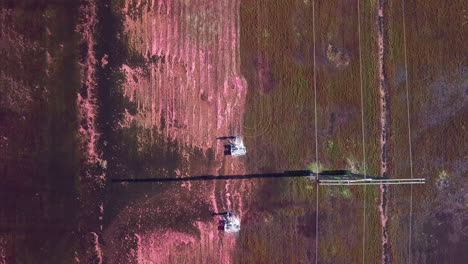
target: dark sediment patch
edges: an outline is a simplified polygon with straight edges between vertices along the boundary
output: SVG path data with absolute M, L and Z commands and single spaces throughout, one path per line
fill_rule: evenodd
M 466 94 L 468 91 L 468 69 L 463 69 L 457 74 L 458 80 L 450 80 L 440 79 L 427 86 L 429 96 L 425 101 L 421 109 L 417 113 L 414 119 L 416 119 L 420 124 L 422 134 L 429 129 L 443 125 L 447 125 L 448 122 L 462 113 L 468 106 L 468 97 Z
M 339 48 L 335 45 L 329 43 L 325 52 L 327 56 L 329 63 L 333 65 L 335 68 L 340 69 L 344 69 L 349 64 L 351 59 L 349 54 L 341 48 Z
M 254 63 L 257 74 L 259 88 L 259 92 L 262 96 L 269 93 L 275 89 L 277 85 L 274 78 L 272 70 L 267 57 L 265 55 L 261 54 L 262 55 L 257 55 L 254 59 Z
M 355 111 L 348 109 L 347 110 L 347 111 L 339 109 L 337 106 L 336 111 L 330 113 L 330 115 L 328 127 L 328 132 L 326 133 L 322 133 L 322 134 L 330 136 L 335 134 L 337 130 L 341 130 L 339 129 L 343 127 L 350 121 L 351 121 Z

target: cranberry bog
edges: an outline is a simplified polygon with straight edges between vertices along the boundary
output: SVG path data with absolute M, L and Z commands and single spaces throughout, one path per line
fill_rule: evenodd
M 134 0 L 31 1 L 23 0 L 0 3 L 0 201 L 0 263 L 417 263 L 462 263 L 467 257 L 468 237 L 466 123 L 467 119 L 468 69 L 467 55 L 468 7 L 466 1 L 429 1 L 341 0 L 335 1 L 301 0 Z M 426 185 L 360 186 L 318 186 L 308 178 L 170 182 L 115 182 L 111 179 L 141 179 L 267 173 L 308 169 L 315 171 L 344 169 L 375 177 L 402 178 L 426 178 Z M 233 210 L 241 216 L 241 232 L 228 234 L 219 229 L 220 213 Z M 248 154 L 236 157 L 224 154 L 222 136 L 242 136 Z

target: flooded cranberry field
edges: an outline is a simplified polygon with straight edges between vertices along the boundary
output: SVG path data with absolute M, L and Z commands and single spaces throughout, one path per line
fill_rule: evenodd
M 468 257 L 468 198 L 466 129 L 468 113 L 468 6 L 466 2 L 355 0 L 322 1 L 314 0 L 0 0 L 0 210 L 0 264 L 29 263 L 151 264 L 156 263 L 464 263 Z M 377 179 L 427 179 L 424 185 L 321 186 L 310 177 L 296 177 L 302 173 L 340 171 Z

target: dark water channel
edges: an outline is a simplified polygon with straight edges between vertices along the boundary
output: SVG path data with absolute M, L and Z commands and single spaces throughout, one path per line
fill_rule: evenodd
M 79 175 L 80 157 L 77 135 L 78 119 L 76 104 L 76 94 L 80 86 L 76 25 L 78 21 L 79 1 L 56 1 L 3 1 L 0 5 L 2 15 L 0 55 L 1 91 L 4 98 L 15 93 L 15 89 L 22 89 L 19 98 L 9 103 L 1 99 L 0 112 L 0 135 L 3 140 L 0 150 L 0 241 L 6 263 L 68 263 L 72 261 L 76 243 L 78 222 L 77 179 Z M 21 84 L 18 88 L 12 85 L 8 81 L 12 79 Z M 53 59 L 53 63 L 47 65 L 47 52 Z

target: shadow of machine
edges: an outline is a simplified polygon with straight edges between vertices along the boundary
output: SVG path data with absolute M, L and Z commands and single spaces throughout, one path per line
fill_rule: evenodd
M 320 185 L 369 185 L 392 184 L 425 184 L 425 178 L 404 179 L 376 177 L 353 173 L 348 170 L 333 170 L 316 173 L 309 170 L 295 170 L 293 171 L 286 171 L 282 173 L 269 173 L 255 174 L 233 175 L 208 175 L 173 178 L 138 178 L 116 179 L 112 179 L 113 182 L 174 182 L 197 181 L 228 180 L 259 179 L 260 178 L 283 178 L 306 177 Z

